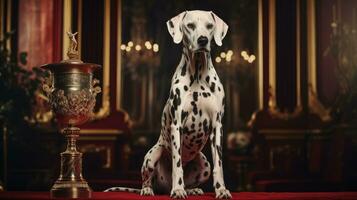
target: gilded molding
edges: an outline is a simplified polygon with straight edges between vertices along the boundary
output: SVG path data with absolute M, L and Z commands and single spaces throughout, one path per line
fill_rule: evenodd
M 83 2 L 82 0 L 78 0 L 77 21 L 77 26 L 78 38 L 77 36 L 78 44 L 78 53 L 80 58 L 81 58 L 82 44 L 82 27 L 83 19 L 82 21 L 83 9 Z
M 300 0 L 296 0 L 296 32 L 297 30 L 296 43 L 296 101 L 297 103 L 295 107 L 293 113 L 286 110 L 281 111 L 277 105 L 276 94 L 276 0 L 270 0 L 269 3 L 269 95 L 268 110 L 271 115 L 276 118 L 287 120 L 295 118 L 301 114 L 303 109 L 301 103 L 301 63 L 300 58 L 301 60 L 300 49 L 301 49 L 300 42 Z
M 275 94 L 276 88 L 276 1 L 274 0 L 270 0 L 269 3 L 269 82 L 270 90 L 272 90 L 274 94 Z M 271 101 L 269 101 L 269 107 L 271 102 L 273 105 L 270 106 L 275 107 L 276 107 L 276 99 L 275 95 L 274 96 L 270 96 L 269 98 L 275 98 Z
M 66 60 L 67 53 L 67 49 L 70 45 L 70 41 L 67 35 L 67 31 L 72 31 L 71 20 L 72 22 L 72 0 L 63 0 L 63 17 L 62 36 L 62 60 Z
M 299 116 L 302 112 L 302 106 L 296 106 L 293 112 L 290 112 L 286 110 L 282 111 L 277 107 L 275 92 L 271 86 L 269 88 L 269 95 L 268 110 L 272 117 L 284 120 L 287 120 L 295 118 Z
M 320 101 L 318 97 L 317 84 L 317 76 L 316 53 L 316 43 L 317 45 L 316 36 L 316 25 L 315 0 L 308 0 L 307 3 L 307 53 L 308 75 L 308 105 L 310 113 L 318 115 L 322 121 L 330 121 L 331 119 L 330 113 L 330 109 L 326 109 L 324 105 Z
M 122 41 L 122 2 L 123 1 L 119 0 L 117 2 L 118 5 L 117 10 L 117 48 L 117 65 L 116 84 L 117 88 L 116 99 L 116 107 L 117 111 L 120 111 L 121 109 L 121 105 L 122 85 L 122 59 L 121 61 L 122 57 L 121 48 L 120 48 Z
M 262 1 L 264 0 L 258 0 L 258 109 L 261 110 L 263 109 L 264 103 L 264 91 L 263 72 L 263 3 Z
M 301 34 L 300 19 L 301 15 L 300 0 L 296 0 L 296 43 L 296 99 L 296 107 L 302 107 L 301 98 Z
M 316 69 L 316 29 L 315 4 L 315 0 L 311 0 L 307 1 L 307 53 L 308 73 L 308 84 L 311 85 L 313 92 L 317 92 Z

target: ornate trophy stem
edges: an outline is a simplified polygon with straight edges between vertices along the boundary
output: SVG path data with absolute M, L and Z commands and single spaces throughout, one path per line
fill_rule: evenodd
M 61 167 L 60 176 L 51 189 L 51 198 L 91 198 L 91 190 L 87 182 L 83 179 L 82 172 L 82 154 L 76 149 L 76 141 L 80 134 L 80 129 L 74 126 L 82 124 L 92 117 L 95 104 L 96 95 L 101 92 L 100 86 L 95 86 L 100 82 L 93 78 L 93 71 L 99 68 L 99 65 L 90 63 L 83 63 L 79 58 L 77 47 L 77 42 L 75 38 L 76 33 L 73 34 L 68 31 L 68 35 L 71 41 L 67 55 L 70 58 L 59 63 L 54 63 L 42 66 L 42 68 L 51 71 L 51 78 L 46 80 L 43 85 L 43 89 L 46 93 L 53 111 L 56 115 L 57 121 L 60 127 L 64 127 L 61 132 L 67 138 L 67 147 L 65 151 L 61 153 Z
M 91 198 L 91 190 L 89 186 L 82 176 L 82 153 L 78 152 L 76 145 L 76 141 L 79 136 L 80 129 L 76 127 L 69 126 L 64 128 L 62 132 L 67 139 L 67 148 L 65 152 L 61 153 L 61 168 L 60 175 L 58 179 L 53 186 L 51 190 L 51 197 L 60 197 L 83 198 Z

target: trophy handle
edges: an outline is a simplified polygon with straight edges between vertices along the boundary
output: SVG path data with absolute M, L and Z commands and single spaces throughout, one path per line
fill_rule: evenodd
M 93 79 L 92 82 L 92 86 L 91 84 L 92 90 L 92 94 L 95 96 L 99 93 L 101 92 L 101 87 L 97 85 L 101 82 L 97 79 Z
M 45 92 L 47 97 L 50 97 L 51 93 L 54 91 L 53 82 L 52 74 L 50 74 L 50 77 L 44 79 L 44 81 L 42 87 L 43 91 Z

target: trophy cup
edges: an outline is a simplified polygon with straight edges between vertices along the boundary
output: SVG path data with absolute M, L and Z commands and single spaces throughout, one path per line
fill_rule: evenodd
M 41 66 L 41 68 L 50 71 L 50 78 L 44 81 L 43 88 L 48 98 L 52 109 L 57 119 L 61 132 L 67 138 L 67 147 L 65 151 L 61 153 L 61 168 L 59 177 L 51 189 L 51 198 L 91 198 L 91 190 L 88 184 L 82 176 L 82 153 L 78 152 L 76 146 L 76 141 L 80 134 L 80 129 L 76 126 L 84 123 L 92 117 L 96 99 L 96 95 L 102 90 L 97 85 L 99 81 L 93 78 L 93 71 L 101 67 L 99 65 L 90 63 L 84 63 L 80 60 L 77 48 L 77 42 L 75 38 L 76 33 L 67 32 L 70 39 L 70 46 L 67 53 L 69 58 L 58 63 L 53 63 Z

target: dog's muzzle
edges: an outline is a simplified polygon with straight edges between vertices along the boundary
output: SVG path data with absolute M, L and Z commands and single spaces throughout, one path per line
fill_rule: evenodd
M 205 47 L 208 43 L 208 38 L 204 36 L 200 36 L 197 41 L 198 45 L 201 47 Z

